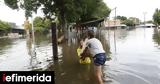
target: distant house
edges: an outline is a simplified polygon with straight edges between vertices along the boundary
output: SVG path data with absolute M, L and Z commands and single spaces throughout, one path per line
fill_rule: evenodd
M 23 34 L 25 33 L 24 28 L 23 26 L 17 26 L 16 23 L 10 23 L 12 22 L 8 23 L 11 25 L 11 29 L 10 33 L 14 33 Z
M 21 28 L 17 27 L 18 28 L 11 28 L 10 34 L 9 32 L 8 35 L 10 38 L 17 38 L 21 37 L 25 34 L 25 30 Z
M 125 24 L 121 24 L 121 21 L 119 20 L 106 20 L 104 23 L 105 27 L 108 28 L 116 28 L 114 27 L 121 28 L 125 28 L 127 26 Z
M 11 29 L 9 33 L 8 34 L 9 37 L 13 38 L 17 38 L 23 36 L 25 33 L 25 31 L 23 27 L 22 26 L 18 26 L 14 23 L 10 23 L 11 27 Z
M 144 28 L 155 28 L 157 26 L 151 23 L 147 23 L 145 24 L 141 24 L 137 27 Z
M 11 28 L 11 33 L 13 33 L 24 34 L 25 32 L 26 31 L 22 28 L 24 27 L 18 26 L 15 28 Z

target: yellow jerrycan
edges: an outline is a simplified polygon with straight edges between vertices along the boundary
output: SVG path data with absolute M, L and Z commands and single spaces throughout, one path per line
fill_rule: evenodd
M 90 57 L 85 57 L 85 59 L 84 60 L 80 59 L 79 59 L 79 63 L 82 64 L 90 64 L 91 62 L 91 61 Z M 80 47 L 79 49 L 78 47 L 77 52 L 79 58 L 81 57 L 80 54 L 82 49 Z

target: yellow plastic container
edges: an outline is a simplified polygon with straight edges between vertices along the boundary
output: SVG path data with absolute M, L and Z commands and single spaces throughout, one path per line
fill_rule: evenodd
M 85 57 L 85 59 L 84 60 L 80 59 L 79 60 L 79 63 L 82 64 L 90 64 L 91 62 L 91 61 L 90 57 Z M 77 55 L 78 53 L 79 58 L 81 57 L 80 54 L 82 49 L 78 48 L 77 51 Z

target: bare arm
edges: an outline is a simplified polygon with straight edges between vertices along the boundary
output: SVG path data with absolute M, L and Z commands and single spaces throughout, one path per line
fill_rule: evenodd
M 89 57 L 90 56 L 88 52 L 88 47 L 86 47 L 82 53 L 79 55 L 81 55 L 81 59 L 85 59 L 85 57 Z
M 89 42 L 85 40 L 85 43 L 83 47 L 84 47 L 84 49 L 82 53 L 79 55 L 81 55 L 81 59 L 85 59 L 85 57 L 89 57 L 90 56 L 88 51 L 90 50 L 88 48 Z

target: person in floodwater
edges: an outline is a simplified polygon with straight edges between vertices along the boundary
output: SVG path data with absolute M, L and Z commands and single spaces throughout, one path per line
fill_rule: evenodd
M 83 60 L 87 55 L 85 54 L 88 52 L 89 52 L 93 58 L 94 64 L 95 75 L 97 79 L 99 84 L 103 84 L 102 75 L 103 75 L 102 72 L 102 64 L 103 66 L 106 60 L 106 55 L 101 42 L 96 38 L 95 39 L 95 34 L 93 30 L 89 30 L 87 33 L 88 37 L 88 41 L 86 42 L 86 46 L 84 50 L 81 54 Z

